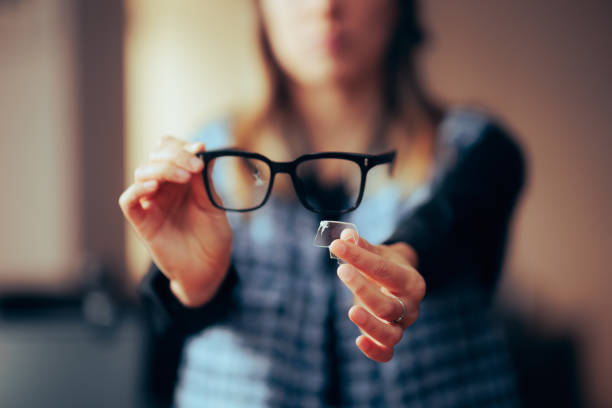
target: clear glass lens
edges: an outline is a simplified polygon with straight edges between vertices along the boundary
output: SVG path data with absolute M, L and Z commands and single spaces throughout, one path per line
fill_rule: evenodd
M 357 228 L 355 224 L 347 222 L 325 220 L 321 220 L 313 242 L 314 246 L 328 248 L 335 239 L 340 239 L 342 231 L 348 228 L 353 229 L 358 234 Z M 353 235 L 353 241 L 357 246 L 358 242 L 358 236 Z M 330 258 L 335 259 L 339 259 L 333 254 L 330 250 Z
M 355 206 L 360 192 L 361 180 L 361 168 L 357 163 L 349 160 L 332 158 L 322 158 L 304 161 L 297 166 L 296 172 L 304 193 L 306 202 L 313 208 L 323 211 L 342 211 L 347 210 Z
M 269 187 L 271 171 L 267 163 L 261 160 L 237 156 L 221 156 L 213 160 L 208 167 L 208 176 L 209 184 L 214 190 L 213 194 L 215 203 L 226 209 L 233 210 L 244 210 L 253 208 L 262 204 L 264 200 Z

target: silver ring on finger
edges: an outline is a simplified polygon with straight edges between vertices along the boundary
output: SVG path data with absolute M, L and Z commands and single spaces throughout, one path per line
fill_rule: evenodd
M 404 302 L 400 297 L 394 296 L 394 297 L 400 304 L 402 308 L 402 312 L 400 316 L 392 321 L 392 323 L 394 323 L 398 324 L 404 320 L 406 316 L 407 312 L 407 308 Z

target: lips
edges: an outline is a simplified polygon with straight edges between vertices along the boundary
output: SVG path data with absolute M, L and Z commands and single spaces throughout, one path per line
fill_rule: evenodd
M 330 31 L 323 35 L 321 40 L 320 45 L 326 51 L 331 54 L 339 54 L 345 51 L 347 47 L 347 36 L 339 30 L 333 30 L 335 31 Z

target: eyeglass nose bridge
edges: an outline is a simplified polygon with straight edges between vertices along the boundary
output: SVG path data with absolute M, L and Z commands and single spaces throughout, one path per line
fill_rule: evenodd
M 295 163 L 293 162 L 278 162 L 274 163 L 273 169 L 275 173 L 284 173 L 291 174 L 293 170 L 295 167 Z

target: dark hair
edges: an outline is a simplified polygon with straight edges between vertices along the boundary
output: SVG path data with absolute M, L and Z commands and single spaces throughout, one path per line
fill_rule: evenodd
M 433 105 L 423 92 L 417 77 L 415 66 L 415 52 L 424 44 L 426 36 L 419 20 L 419 5 L 417 0 L 397 0 L 398 6 L 398 20 L 390 41 L 386 57 L 384 92 L 387 108 L 392 112 L 397 112 L 402 99 L 399 93 L 405 90 L 399 85 L 402 81 L 406 81 L 412 92 L 416 92 L 417 99 L 427 107 Z

